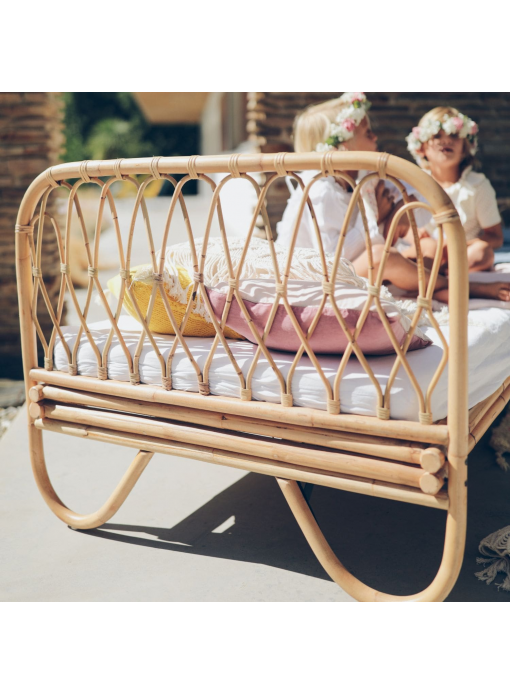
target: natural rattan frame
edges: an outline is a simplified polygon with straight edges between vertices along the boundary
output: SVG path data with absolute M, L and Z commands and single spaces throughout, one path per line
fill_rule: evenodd
M 463 558 L 467 508 L 467 453 L 510 397 L 510 388 L 506 382 L 491 398 L 468 413 L 467 374 L 467 329 L 468 277 L 465 236 L 454 207 L 441 187 L 415 165 L 387 154 L 350 152 L 326 153 L 129 159 L 62 164 L 45 171 L 30 185 L 20 207 L 16 229 L 16 250 L 23 359 L 29 406 L 29 438 L 33 472 L 43 498 L 58 517 L 74 528 L 94 528 L 109 519 L 124 501 L 154 452 L 176 454 L 275 476 L 297 520 L 316 555 L 330 576 L 357 600 L 406 601 L 443 601 L 456 582 Z M 284 381 L 264 343 L 276 310 L 276 304 L 262 337 L 250 323 L 258 347 L 254 361 L 263 353 L 273 367 L 282 389 L 282 405 L 252 401 L 250 383 L 254 365 L 245 379 L 238 366 L 241 399 L 210 396 L 207 377 L 214 350 L 220 341 L 236 365 L 222 331 L 234 292 L 244 314 L 250 318 L 237 287 L 242 268 L 233 276 L 219 198 L 221 188 L 232 178 L 242 177 L 250 181 L 259 195 L 248 236 L 250 240 L 258 214 L 264 217 L 268 241 L 273 239 L 265 207 L 265 196 L 274 179 L 288 174 L 295 177 L 304 192 L 301 210 L 307 205 L 316 220 L 308 196 L 312 181 L 305 187 L 296 172 L 310 170 L 347 179 L 345 171 L 366 170 L 401 187 L 400 178 L 423 194 L 448 241 L 449 263 L 450 342 L 444 358 L 426 394 L 420 394 L 420 423 L 390 420 L 389 388 L 380 394 L 378 418 L 341 414 L 338 393 L 344 365 L 353 352 L 376 385 L 368 363 L 355 342 L 373 300 L 383 323 L 386 319 L 378 301 L 383 271 L 369 277 L 370 297 L 333 386 L 329 391 L 328 412 L 292 407 L 291 375 Z M 213 215 L 217 213 L 231 275 L 230 289 L 222 321 L 216 320 L 207 299 L 203 279 L 204 257 L 195 257 L 194 293 L 201 290 L 216 331 L 213 348 L 202 374 L 193 359 L 181 332 L 191 311 L 191 300 L 180 327 L 173 318 L 167 300 L 166 308 L 175 330 L 174 346 L 166 363 L 161 357 L 163 387 L 140 385 L 137 364 L 145 335 L 154 342 L 148 326 L 157 291 L 161 291 L 164 253 L 158 266 L 153 245 L 150 249 L 154 272 L 153 291 L 146 317 L 139 313 L 144 328 L 134 360 L 129 357 L 131 384 L 108 380 L 106 356 L 114 334 L 123 342 L 113 314 L 105 307 L 113 327 L 102 355 L 97 352 L 98 378 L 76 375 L 76 353 L 68 352 L 70 373 L 53 371 L 52 350 L 61 333 L 59 326 L 66 284 L 80 314 L 83 333 L 93 343 L 87 328 L 87 313 L 94 287 L 106 305 L 96 273 L 99 261 L 99 234 L 91 250 L 76 193 L 83 182 L 97 182 L 102 191 L 97 223 L 99 230 L 106 199 L 120 240 L 114 201 L 109 186 L 117 179 L 129 179 L 137 188 L 136 207 L 140 206 L 152 242 L 143 192 L 152 179 L 164 177 L 176 186 L 163 238 L 166 244 L 173 211 L 179 201 L 191 243 L 194 239 L 181 190 L 189 178 L 200 178 L 210 184 L 214 194 L 204 238 L 209 236 Z M 296 481 L 318 484 L 447 510 L 444 554 L 436 578 L 423 592 L 405 597 L 381 594 L 355 579 L 337 560 L 321 533 Z M 46 471 L 42 435 L 47 430 L 127 446 L 139 452 L 111 498 L 96 514 L 82 516 L 71 511 L 58 499 Z M 68 248 L 70 213 L 67 220 L 64 244 L 55 225 L 62 261 L 62 292 L 55 312 L 49 308 L 55 331 L 47 342 L 37 322 L 37 293 L 46 294 L 40 268 L 41 247 L 46 201 L 53 188 L 65 186 L 77 210 L 88 257 L 90 281 L 84 312 L 79 309 L 69 275 Z M 183 346 L 196 368 L 199 394 L 172 390 L 171 360 L 179 343 Z M 434 266 L 429 287 L 425 287 L 422 258 L 418 258 L 420 273 L 419 307 L 402 349 L 394 340 L 397 355 L 392 380 L 401 363 L 416 389 L 417 385 L 404 355 L 422 310 L 429 311 L 438 265 Z M 447 421 L 433 424 L 429 398 L 449 355 Z M 124 292 L 129 292 L 130 244 L 125 255 L 119 240 L 119 253 L 123 286 L 118 305 L 120 311 Z M 277 297 L 293 316 L 285 296 L 290 267 L 275 270 Z M 302 343 L 294 364 L 305 351 L 320 374 L 320 368 L 308 340 L 315 327 L 314 323 L 306 337 L 297 330 Z M 328 298 L 335 309 L 330 280 L 325 271 L 323 307 Z M 45 369 L 38 368 L 37 333 L 45 349 Z M 412 209 L 422 204 L 409 202 L 403 190 L 406 203 L 401 214 L 408 214 L 416 234 Z M 359 185 L 352 196 L 351 213 L 357 203 L 365 220 Z M 346 220 L 336 254 L 333 278 L 348 225 Z M 209 176 L 213 173 L 228 174 L 217 187 Z M 252 176 L 265 172 L 267 181 L 261 188 Z M 33 233 L 36 222 L 40 225 L 35 246 Z M 177 185 L 171 174 L 185 174 Z M 139 174 L 149 175 L 142 184 L 135 177 Z M 388 234 L 388 250 L 397 220 Z M 339 311 L 336 316 L 346 332 Z M 447 474 L 447 493 L 442 487 Z M 77 179 L 73 186 L 66 179 Z

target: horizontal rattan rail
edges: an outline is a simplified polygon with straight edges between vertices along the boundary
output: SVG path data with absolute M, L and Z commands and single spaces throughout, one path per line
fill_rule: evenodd
M 42 431 L 50 431 L 77 437 L 86 437 L 90 440 L 110 443 L 153 453 L 164 453 L 224 465 L 271 476 L 282 477 L 310 484 L 316 484 L 366 495 L 401 501 L 444 510 L 448 509 L 447 493 L 442 491 L 434 495 L 424 493 L 414 487 L 383 482 L 378 480 L 335 472 L 322 469 L 290 464 L 284 461 L 267 459 L 262 457 L 219 449 L 210 446 L 170 440 L 142 434 L 113 431 L 107 428 L 77 424 L 46 418 L 36 418 L 34 422 L 35 427 Z M 84 528 L 76 522 L 73 527 Z
M 16 229 L 16 246 L 23 359 L 29 406 L 29 432 L 32 467 L 42 496 L 56 515 L 74 528 L 93 528 L 107 521 L 125 500 L 154 453 L 172 454 L 275 476 L 313 551 L 331 577 L 358 600 L 436 601 L 445 599 L 455 582 L 463 559 L 467 512 L 466 455 L 510 397 L 507 381 L 494 395 L 468 413 L 467 334 L 468 281 L 465 236 L 454 207 L 441 187 L 415 165 L 387 154 L 354 152 L 129 159 L 61 164 L 42 173 L 30 186 L 20 207 Z M 444 552 L 441 565 L 431 585 L 419 594 L 401 597 L 379 593 L 355 579 L 333 555 L 297 483 L 308 483 L 432 507 L 447 512 Z M 368 252 L 372 250 L 361 192 L 368 181 L 389 178 L 402 192 L 405 204 L 400 213 L 407 215 L 417 240 L 413 209 L 426 206 L 441 230 L 437 256 L 429 273 L 418 253 L 419 300 L 404 344 L 397 344 L 380 304 L 384 258 L 378 271 L 369 269 L 369 297 L 353 334 L 349 332 L 335 303 L 334 288 L 350 217 L 357 208 L 365 225 Z M 48 477 L 43 450 L 43 433 L 47 431 L 133 448 L 139 452 L 111 497 L 98 512 L 82 516 L 68 509 L 58 497 Z M 317 236 L 322 267 L 323 306 L 330 305 L 349 342 L 332 386 L 326 378 L 310 343 L 317 320 L 305 335 L 296 322 L 286 296 L 299 222 L 305 208 L 309 209 Z M 256 224 L 262 216 L 267 243 L 272 255 L 276 298 L 263 333 L 250 324 L 256 349 L 247 375 L 239 368 L 224 332 L 234 296 L 247 320 L 249 316 L 238 288 Z M 181 322 L 176 321 L 162 288 L 165 252 L 171 240 L 172 219 L 177 208 L 181 208 L 194 261 L 192 290 Z M 334 257 L 327 265 L 309 192 L 314 182 L 328 175 L 349 183 L 354 193 Z M 274 181 L 289 174 L 302 189 L 302 201 L 286 263 L 279 267 L 265 204 L 267 192 Z M 257 200 L 239 266 L 232 265 L 219 193 L 233 179 L 245 179 L 255 189 Z M 424 311 L 443 341 L 444 355 L 427 389 L 422 391 L 407 359 L 407 349 Z M 370 308 L 378 314 L 395 349 L 395 361 L 386 388 L 382 387 L 357 342 Z M 228 270 L 228 297 L 221 320 L 214 316 L 205 290 L 204 268 L 213 218 L 218 222 Z M 378 396 L 377 418 L 343 413 L 339 389 L 349 357 L 356 357 Z M 100 228 L 108 211 L 117 238 L 122 288 L 115 311 L 108 305 L 97 274 L 101 256 Z M 140 213 L 145 226 L 153 281 L 148 309 L 142 312 L 129 284 L 136 219 Z M 301 343 L 288 377 L 281 374 L 265 342 L 279 306 L 283 305 Z M 197 293 L 201 296 L 216 334 L 204 368 L 199 367 L 183 334 Z M 328 411 L 295 406 L 291 379 L 301 357 L 308 357 L 324 386 Z M 448 242 L 450 337 L 448 346 L 430 308 L 445 234 Z M 174 187 L 158 257 L 145 194 L 150 183 L 164 177 Z M 42 266 L 45 223 L 49 220 L 59 245 L 61 264 L 60 293 L 56 307 L 50 304 Z M 85 303 L 81 306 L 71 278 L 69 250 L 73 210 L 77 213 L 89 277 Z M 400 368 L 407 374 L 419 404 L 419 422 L 392 420 L 390 391 Z M 211 394 L 209 374 L 216 348 L 221 344 L 239 379 L 240 399 Z M 205 229 L 193 230 L 182 191 L 190 179 L 201 179 L 211 190 L 211 205 Z M 266 359 L 281 390 L 281 404 L 253 400 L 252 379 L 258 359 Z M 168 358 L 163 359 L 150 327 L 156 297 L 160 297 L 175 335 Z M 135 200 L 131 224 L 126 237 L 120 227 L 111 186 L 121 180 L 134 188 Z M 136 309 L 142 330 L 134 356 L 128 351 L 117 320 L 126 297 Z M 172 364 L 177 348 L 184 350 L 197 375 L 197 392 L 178 391 L 172 381 Z M 105 348 L 99 351 L 88 326 L 88 313 L 95 292 L 111 328 Z M 161 366 L 161 387 L 140 383 L 139 363 L 144 341 L 149 341 Z M 100 191 L 94 235 L 89 238 L 79 200 L 79 187 L 91 183 Z M 435 424 L 431 396 L 448 361 L 448 417 Z M 66 296 L 74 305 L 80 321 L 75 347 L 67 347 L 60 324 Z M 112 380 L 108 374 L 108 353 L 114 339 L 125 354 L 130 383 Z M 60 189 L 69 197 L 64 230 L 45 212 L 48 198 Z M 97 377 L 79 375 L 78 348 L 83 339 L 97 359 Z M 58 343 L 65 349 L 68 362 L 67 373 L 54 369 L 54 350 Z M 37 317 L 40 310 L 47 310 L 54 328 L 50 336 L 44 334 Z M 411 201 L 400 181 L 410 184 L 428 201 L 428 205 Z M 390 227 L 386 244 L 387 256 L 396 230 L 397 218 Z M 305 187 L 299 171 L 318 172 Z M 344 172 L 368 171 L 357 183 Z M 38 342 L 44 353 L 44 369 L 38 363 Z M 225 174 L 217 185 L 210 175 Z
M 163 418 L 180 422 L 189 422 L 214 428 L 262 435 L 300 443 L 306 443 L 344 451 L 378 456 L 387 459 L 420 465 L 423 469 L 433 473 L 438 471 L 445 465 L 445 454 L 438 448 L 414 442 L 367 435 L 333 431 L 314 427 L 306 429 L 292 424 L 273 422 L 269 424 L 265 421 L 222 412 L 206 411 L 196 408 L 163 404 L 152 401 L 143 401 L 109 395 L 103 396 L 94 393 L 55 387 L 42 384 L 31 389 L 29 395 L 32 402 L 37 403 L 45 399 L 61 403 L 93 407 L 100 409 L 138 414 Z
M 337 414 L 333 415 L 323 411 L 303 407 L 285 408 L 278 404 L 253 401 L 248 403 L 232 398 L 217 396 L 208 396 L 205 404 L 203 396 L 192 392 L 170 391 L 146 385 L 133 386 L 127 383 L 113 380 L 106 381 L 79 376 L 72 376 L 61 372 L 32 369 L 29 376 L 36 382 L 71 388 L 81 391 L 89 391 L 99 394 L 110 394 L 116 396 L 181 407 L 187 407 L 199 410 L 205 408 L 209 411 L 224 414 L 250 416 L 273 422 L 292 425 L 303 428 L 317 428 L 363 435 L 368 434 L 448 446 L 448 429 L 446 425 L 425 425 L 408 421 L 381 421 L 369 416 Z

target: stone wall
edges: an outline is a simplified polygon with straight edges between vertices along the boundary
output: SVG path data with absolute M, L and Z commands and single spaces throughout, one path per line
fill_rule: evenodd
M 11 93 L 0 93 L 0 308 L 1 312 L 0 331 L 0 376 L 21 377 L 21 352 L 15 266 L 15 223 L 18 209 L 24 193 L 34 178 L 49 166 L 58 162 L 64 140 L 63 129 L 63 105 L 59 95 L 54 93 Z M 51 223 L 47 222 L 43 249 L 42 270 L 50 298 L 54 301 L 58 293 L 60 278 L 60 269 L 56 239 L 52 231 Z M 41 302 L 40 314 L 43 330 L 48 333 L 51 323 Z M 47 210 L 52 215 L 56 215 L 56 195 L 52 194 Z
M 406 148 L 405 137 L 423 114 L 434 106 L 443 105 L 454 106 L 474 119 L 480 127 L 480 146 L 478 158 L 483 172 L 488 176 L 496 190 L 506 222 L 510 225 L 510 135 L 510 93 L 375 93 L 367 92 L 367 96 L 373 105 L 370 114 L 373 127 L 379 138 L 379 149 L 412 160 Z M 262 152 L 292 151 L 292 125 L 296 114 L 308 105 L 338 96 L 338 93 L 269 93 L 251 92 L 248 96 L 247 128 L 250 140 L 256 143 Z M 273 227 L 282 216 L 288 196 L 288 189 L 281 179 L 271 190 L 268 200 L 268 210 Z

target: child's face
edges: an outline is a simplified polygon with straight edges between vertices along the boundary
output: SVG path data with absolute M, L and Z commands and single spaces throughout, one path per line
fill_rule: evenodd
M 344 143 L 344 146 L 351 151 L 368 151 L 372 152 L 377 151 L 377 137 L 370 128 L 367 118 L 364 118 L 356 129 L 352 138 Z
M 459 165 L 464 157 L 464 140 L 457 135 L 448 135 L 442 130 L 427 142 L 422 145 L 421 152 L 422 156 L 425 156 L 430 165 L 438 167 L 445 166 Z

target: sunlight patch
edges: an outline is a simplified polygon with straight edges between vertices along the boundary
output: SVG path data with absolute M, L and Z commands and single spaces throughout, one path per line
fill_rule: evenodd
M 211 532 L 213 533 L 222 533 L 232 527 L 235 523 L 235 517 L 234 515 L 230 517 L 216 528 Z

